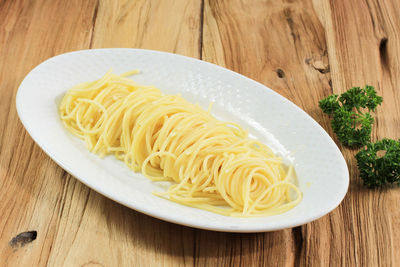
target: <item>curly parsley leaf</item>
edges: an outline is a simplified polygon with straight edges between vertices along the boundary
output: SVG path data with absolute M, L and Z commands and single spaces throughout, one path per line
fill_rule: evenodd
M 360 175 L 365 185 L 372 188 L 375 187 L 380 187 L 389 184 L 395 184 L 400 185 L 400 141 L 385 138 L 375 143 L 370 143 L 363 149 L 356 154 L 357 163 Z
M 333 131 L 335 132 L 340 142 L 349 147 L 359 147 L 369 142 L 371 133 L 372 125 L 374 121 L 373 117 L 368 113 L 364 114 L 360 114 L 340 108 L 334 112 L 334 115 L 331 123 Z
M 334 111 L 340 108 L 339 102 L 337 101 L 338 95 L 334 94 L 333 94 L 320 101 L 319 102 L 319 106 L 323 111 L 325 113 L 329 115 L 332 115 Z
M 378 96 L 375 91 L 374 87 L 366 85 L 363 89 L 359 87 L 354 87 L 350 89 L 341 95 L 338 99 L 342 106 L 347 110 L 353 110 L 354 108 L 359 111 L 362 108 L 368 108 L 369 111 L 375 111 L 376 107 L 382 103 L 382 97 Z

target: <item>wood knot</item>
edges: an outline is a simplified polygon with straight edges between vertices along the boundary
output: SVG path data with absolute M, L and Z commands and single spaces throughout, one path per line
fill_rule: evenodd
M 9 244 L 12 248 L 15 248 L 22 247 L 28 243 L 32 242 L 33 241 L 37 238 L 37 231 L 26 231 L 28 232 L 23 232 L 19 234 L 12 238 Z
M 285 78 L 285 73 L 282 69 L 278 68 L 276 71 L 278 77 L 281 78 Z
M 386 70 L 388 67 L 388 61 L 389 63 L 388 56 L 388 52 L 387 48 L 388 38 L 385 37 L 380 40 L 379 48 L 379 52 L 382 65 Z
M 312 67 L 316 70 L 323 74 L 327 73 L 331 70 L 330 69 L 329 65 L 325 65 L 322 60 L 317 60 L 312 63 Z
M 325 74 L 330 72 L 330 69 L 328 57 L 326 52 L 322 53 L 324 54 L 318 55 L 313 55 L 313 57 L 305 59 L 305 63 L 322 74 Z

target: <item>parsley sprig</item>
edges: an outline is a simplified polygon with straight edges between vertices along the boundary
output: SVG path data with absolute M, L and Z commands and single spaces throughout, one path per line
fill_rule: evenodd
M 382 103 L 382 97 L 377 95 L 374 87 L 366 85 L 365 88 L 353 87 L 346 92 L 340 95 L 333 94 L 322 100 L 318 104 L 325 114 L 326 113 L 332 117 L 331 125 L 340 142 L 349 147 L 360 147 L 370 142 L 371 131 L 374 120 L 370 112 L 375 111 L 376 107 Z
M 379 187 L 388 184 L 396 183 L 400 186 L 400 141 L 385 138 L 375 143 L 370 143 L 366 145 L 366 147 L 359 151 L 356 155 L 357 162 L 360 175 L 365 185 L 369 187 Z

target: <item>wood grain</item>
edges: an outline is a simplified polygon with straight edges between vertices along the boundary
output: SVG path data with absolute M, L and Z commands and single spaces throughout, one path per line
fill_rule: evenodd
M 200 57 L 200 45 L 201 1 L 187 1 L 183 0 L 169 1 L 135 1 L 125 0 L 119 1 L 109 0 L 99 1 L 97 15 L 95 21 L 95 29 L 91 48 L 116 47 L 133 47 L 158 50 L 177 53 L 197 58 Z
M 271 233 L 237 234 L 205 231 L 172 224 L 149 217 L 124 207 L 96 193 L 62 170 L 36 146 L 19 121 L 15 108 L 15 93 L 24 76 L 35 66 L 49 57 L 72 50 L 107 47 L 134 47 L 160 50 L 182 54 L 215 63 L 243 74 L 268 86 L 300 106 L 332 134 L 328 119 L 317 107 L 318 100 L 332 93 L 339 93 L 352 86 L 374 85 L 385 102 L 378 109 L 373 135 L 374 141 L 384 137 L 400 138 L 400 97 L 397 88 L 400 83 L 400 2 L 396 0 L 379 1 L 313 0 L 296 1 L 288 0 L 262 0 L 246 1 L 234 0 L 162 1 L 60 0 L 46 1 L 2 0 L 0 6 L 0 133 L 0 266 L 270 266 L 398 266 L 400 262 L 400 235 L 397 230 L 400 225 L 400 213 L 396 205 L 400 200 L 399 188 L 374 190 L 364 188 L 358 176 L 354 155 L 355 151 L 340 147 L 349 165 L 351 180 L 350 190 L 342 204 L 330 214 L 304 226 Z M 37 239 L 22 246 L 10 246 L 9 242 L 18 234 L 30 230 L 37 231 Z

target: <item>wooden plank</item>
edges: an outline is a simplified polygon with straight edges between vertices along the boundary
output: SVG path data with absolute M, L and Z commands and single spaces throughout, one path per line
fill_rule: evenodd
M 74 180 L 74 187 L 68 189 L 64 202 L 68 207 L 63 209 L 59 227 L 53 246 L 59 249 L 50 255 L 49 264 L 53 266 L 67 266 L 85 264 L 97 264 L 105 266 L 111 266 L 117 264 L 123 266 L 174 266 L 193 265 L 194 230 L 154 219 L 124 207 L 90 190 Z M 111 47 L 130 47 L 154 49 L 178 53 L 194 57 L 199 57 L 200 19 L 200 1 L 196 4 L 185 1 L 175 1 L 174 6 L 156 1 L 101 1 L 98 7 L 94 33 L 91 40 L 92 48 Z M 95 246 L 83 246 L 79 244 L 95 242 Z M 176 7 L 179 12 L 171 8 Z
M 372 139 L 375 141 L 384 137 L 394 138 L 398 139 L 400 127 L 399 119 L 400 111 L 399 107 L 400 97 L 396 87 L 399 83 L 400 66 L 398 60 L 400 53 L 400 38 L 398 34 L 400 30 L 400 3 L 396 1 L 379 1 L 375 0 L 361 1 L 330 0 L 320 5 L 319 14 L 325 25 L 326 31 L 329 60 L 332 77 L 333 92 L 340 93 L 353 86 L 373 85 L 384 99 L 384 103 L 377 110 Z M 328 243 L 327 252 L 330 262 L 341 262 L 347 265 L 368 266 L 396 266 L 400 261 L 400 257 L 397 252 L 400 244 L 400 237 L 397 230 L 400 220 L 400 212 L 393 204 L 398 202 L 400 198 L 400 191 L 396 189 L 371 190 L 364 187 L 359 177 L 354 156 L 356 151 L 341 147 L 349 166 L 351 178 L 350 189 L 340 209 L 341 219 L 330 217 L 328 230 L 321 220 L 307 226 L 304 230 L 309 237 L 305 249 L 308 253 L 303 262 L 306 267 L 319 258 L 318 252 L 321 243 Z
M 249 4 L 242 1 L 220 1 L 206 0 L 204 10 L 203 59 L 226 67 L 245 75 L 266 85 L 289 99 L 301 107 L 325 127 L 329 122 L 318 108 L 317 103 L 324 95 L 331 93 L 330 82 L 330 76 L 324 27 L 319 20 L 311 1 L 265 1 L 261 0 L 253 1 Z M 316 249 L 317 255 L 310 256 L 308 251 L 304 249 L 303 244 L 307 244 L 310 233 L 302 231 L 301 227 L 277 232 L 252 235 L 244 234 L 237 236 L 232 242 L 230 235 L 221 235 L 209 241 L 205 238 L 201 238 L 199 246 L 204 249 L 200 253 L 199 265 L 210 266 L 217 266 L 225 264 L 248 266 L 274 265 L 279 266 L 293 266 L 300 262 L 301 257 L 313 257 L 313 263 L 320 265 L 328 262 L 329 258 L 325 249 L 329 247 L 329 243 L 323 243 Z M 329 218 L 341 220 L 339 211 L 335 211 L 330 215 L 319 221 L 322 229 L 329 228 Z M 228 253 L 231 254 L 229 263 L 223 261 Z M 331 235 L 330 231 L 323 234 L 321 230 L 318 234 Z M 209 255 L 211 250 L 213 258 L 201 255 Z M 221 243 L 213 241 L 222 239 Z
M 66 173 L 47 157 L 34 143 L 24 130 L 17 117 L 14 98 L 16 90 L 23 77 L 37 64 L 51 56 L 68 51 L 93 47 L 118 46 L 152 48 L 198 57 L 200 53 L 200 15 L 201 1 L 190 5 L 185 1 L 176 1 L 176 7 L 181 8 L 178 13 L 166 5 L 159 5 L 157 1 L 135 1 L 133 8 L 129 3 L 120 1 L 116 6 L 114 1 L 59 1 L 11 1 L 1 2 L 0 7 L 1 52 L 0 77 L 2 82 L 1 93 L 0 117 L 1 133 L 0 183 L 1 189 L 0 200 L 0 257 L 2 266 L 42 266 L 46 265 L 55 266 L 97 265 L 110 266 L 116 265 L 135 266 L 143 265 L 152 266 L 159 265 L 170 266 L 193 265 L 193 229 L 164 222 L 138 213 L 111 201 L 91 190 Z M 19 248 L 11 248 L 7 242 L 19 233 L 28 230 L 37 230 L 37 239 Z M 110 17 L 115 17 L 118 21 L 112 21 Z
M 2 266 L 44 266 L 51 252 L 53 241 L 59 220 L 58 215 L 62 193 L 66 185 L 65 173 L 36 146 L 23 128 L 17 116 L 15 105 L 15 92 L 23 78 L 31 69 L 42 61 L 59 53 L 88 47 L 92 28 L 92 20 L 95 1 L 2 1 L 0 5 L 0 78 L 2 82 L 0 88 L 0 129 L 0 191 L 0 261 Z M 8 243 L 16 234 L 30 230 L 37 230 L 37 239 L 21 248 L 11 248 Z

